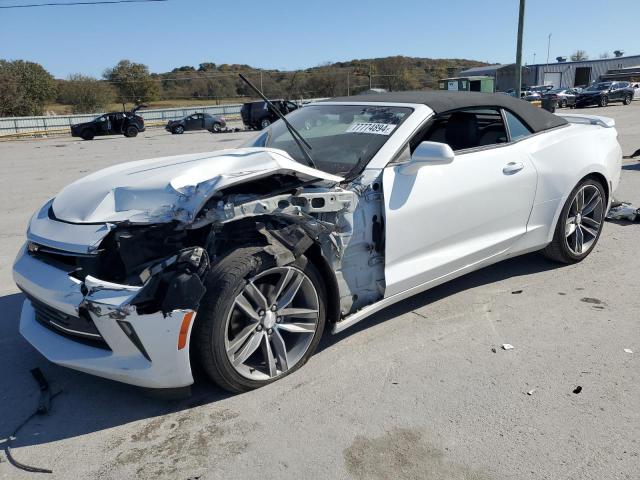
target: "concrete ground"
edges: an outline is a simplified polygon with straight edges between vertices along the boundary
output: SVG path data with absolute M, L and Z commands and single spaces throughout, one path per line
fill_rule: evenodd
M 244 133 L 212 135 L 206 132 L 173 136 L 154 129 L 135 139 L 112 137 L 83 142 L 68 138 L 0 143 L 0 166 L 4 180 L 0 198 L 0 442 L 37 408 L 39 391 L 28 370 L 39 366 L 59 396 L 54 399 L 51 414 L 33 418 L 13 441 L 13 456 L 23 463 L 53 469 L 53 475 L 31 474 L 14 468 L 0 450 L 0 478 L 112 479 L 131 478 L 178 479 L 312 478 L 359 479 L 637 479 L 640 462 L 640 356 L 638 223 L 607 223 L 595 252 L 581 264 L 561 267 L 533 254 L 503 262 L 424 293 L 392 307 L 338 336 L 326 335 L 317 353 L 302 370 L 263 389 L 233 397 L 200 378 L 190 398 L 170 400 L 143 390 L 58 367 L 45 360 L 18 335 L 18 315 L 22 299 L 9 276 L 12 259 L 23 240 L 26 223 L 32 212 L 69 182 L 95 170 L 121 161 L 233 147 L 251 135 Z M 574 111 L 616 117 L 625 155 L 640 148 L 640 104 Z M 628 159 L 616 197 L 640 205 L 640 164 Z M 512 343 L 514 350 L 501 350 L 502 343 Z

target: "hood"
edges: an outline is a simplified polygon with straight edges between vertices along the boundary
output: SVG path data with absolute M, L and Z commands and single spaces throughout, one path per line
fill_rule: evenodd
M 209 198 L 216 192 L 227 187 L 276 174 L 295 174 L 302 182 L 316 180 L 328 186 L 341 182 L 342 178 L 303 165 L 295 161 L 285 151 L 266 148 L 243 148 L 205 153 L 166 157 L 120 164 L 99 171 L 77 181 L 64 188 L 53 201 L 52 210 L 56 218 L 70 223 L 99 223 L 128 221 L 134 223 L 159 223 L 175 221 L 190 223 Z

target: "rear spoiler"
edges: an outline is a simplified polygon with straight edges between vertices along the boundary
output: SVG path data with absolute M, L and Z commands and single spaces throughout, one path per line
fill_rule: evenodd
M 607 117 L 597 116 L 593 115 L 573 114 L 560 114 L 559 116 L 565 119 L 571 123 L 579 124 L 598 125 L 605 128 L 613 128 L 615 125 L 615 120 L 611 118 Z

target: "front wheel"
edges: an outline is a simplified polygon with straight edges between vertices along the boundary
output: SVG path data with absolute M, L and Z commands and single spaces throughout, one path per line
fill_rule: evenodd
M 242 392 L 261 387 L 293 372 L 302 366 L 314 352 L 320 340 L 325 325 L 325 292 L 323 282 L 316 268 L 303 255 L 291 264 L 280 266 L 260 247 L 244 247 L 234 251 L 220 261 L 209 273 L 206 280 L 207 293 L 202 302 L 194 329 L 195 352 L 205 372 L 221 387 L 232 392 Z
M 222 127 L 220 123 L 214 123 L 211 130 L 212 133 L 219 133 L 222 131 Z
M 599 105 L 601 107 L 606 107 L 608 104 L 608 98 L 607 96 L 603 96 L 600 98 Z
M 81 133 L 81 138 L 84 140 L 91 140 L 93 139 L 95 134 L 93 130 L 89 129 L 84 129 Z
M 560 103 L 560 108 L 567 108 L 568 102 L 566 99 L 563 99 Z
M 585 179 L 576 186 L 569 196 L 558 220 L 552 242 L 543 250 L 543 254 L 553 260 L 563 263 L 570 264 L 579 262 L 586 258 L 596 245 L 602 230 L 602 226 L 606 212 L 606 197 L 603 186 L 598 181 L 591 179 Z
M 263 119 L 260 123 L 260 130 L 264 129 L 269 127 L 271 123 L 269 119 Z

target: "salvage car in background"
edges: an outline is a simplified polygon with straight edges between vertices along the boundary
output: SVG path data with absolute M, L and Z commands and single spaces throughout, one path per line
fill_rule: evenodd
M 139 109 L 145 106 L 140 104 L 129 112 L 113 112 L 104 114 L 88 122 L 77 124 L 71 126 L 71 133 L 73 137 L 80 137 L 85 140 L 92 140 L 95 136 L 118 135 L 123 135 L 127 137 L 136 137 L 139 132 L 145 131 L 144 120 L 141 116 L 136 113 Z
M 523 253 L 540 250 L 550 258 L 563 263 L 578 263 L 593 251 L 601 233 L 605 214 L 620 177 L 621 153 L 613 120 L 594 116 L 557 116 L 506 95 L 459 92 L 406 92 L 339 98 L 306 106 L 269 127 L 241 148 L 116 164 L 70 184 L 34 214 L 29 223 L 26 242 L 13 265 L 14 280 L 26 296 L 20 319 L 20 333 L 47 358 L 58 364 L 111 379 L 147 387 L 179 387 L 191 384 L 193 361 L 224 389 L 237 392 L 259 387 L 299 369 L 315 351 L 326 325 L 338 333 L 391 304 L 474 270 Z
M 576 108 L 580 108 L 593 105 L 597 106 L 604 107 L 613 102 L 621 102 L 625 105 L 630 105 L 634 97 L 634 91 L 629 82 L 598 82 L 582 90 L 576 98 Z
M 248 128 L 259 130 L 266 128 L 278 119 L 277 115 L 269 109 L 265 101 L 245 102 L 241 108 L 241 117 L 244 125 Z M 298 105 L 293 102 L 285 100 L 271 100 L 272 104 L 283 114 L 285 115 L 299 108 Z
M 575 106 L 576 99 L 578 92 L 573 89 L 567 88 L 559 88 L 550 90 L 543 94 L 542 98 L 548 98 L 557 100 L 557 104 L 558 108 L 562 108 L 571 107 Z
M 181 134 L 186 131 L 207 130 L 213 133 L 218 133 L 226 128 L 226 119 L 221 116 L 217 116 L 206 113 L 195 113 L 178 120 L 170 120 L 164 129 L 174 134 Z

